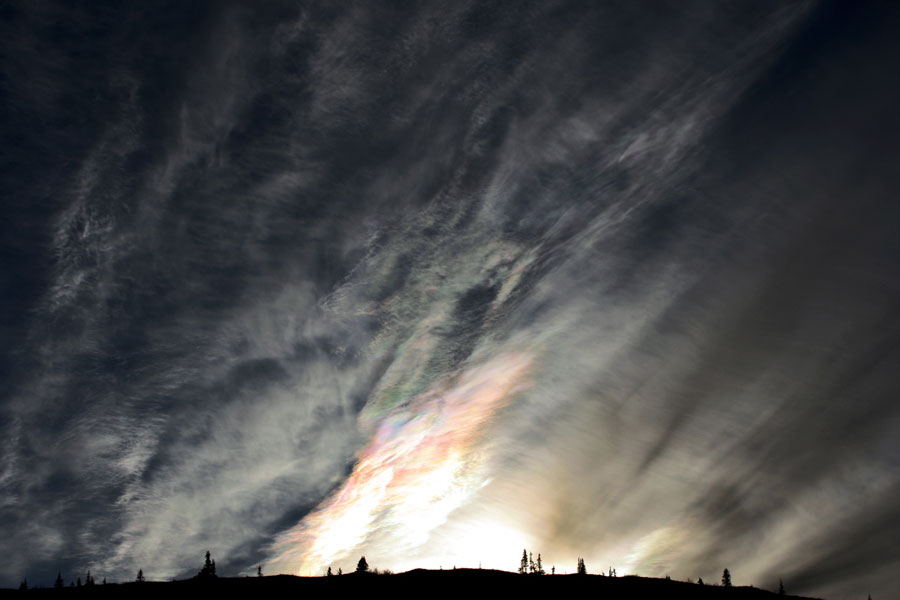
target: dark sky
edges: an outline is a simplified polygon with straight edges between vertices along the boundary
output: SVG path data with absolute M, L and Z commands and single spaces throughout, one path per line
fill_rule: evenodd
M 486 566 L 515 570 L 524 546 L 564 573 L 583 556 L 589 570 L 716 581 L 727 566 L 735 583 L 840 599 L 892 595 L 900 568 L 900 101 L 900 6 L 892 2 L 126 2 L 22 0 L 0 6 L 0 554 L 0 585 L 51 584 L 57 572 L 129 581 L 140 567 L 151 580 L 194 575 L 209 548 L 221 573 L 322 573 L 327 566 L 352 568 L 361 553 L 379 568 Z

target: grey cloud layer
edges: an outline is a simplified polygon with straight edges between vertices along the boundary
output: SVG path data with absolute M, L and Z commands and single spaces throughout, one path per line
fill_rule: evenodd
M 4 334 L 0 485 L 4 585 L 85 569 L 127 579 L 140 567 L 154 579 L 192 574 L 209 547 L 223 570 L 238 573 L 270 555 L 270 544 L 341 484 L 367 434 L 365 418 L 500 350 L 528 347 L 539 353 L 534 386 L 492 424 L 491 482 L 478 501 L 515 515 L 557 565 L 585 555 L 592 570 L 612 564 L 644 574 L 714 579 L 728 565 L 738 583 L 769 587 L 782 577 L 792 592 L 844 597 L 888 591 L 900 558 L 890 542 L 898 532 L 898 359 L 896 156 L 896 10 L 823 4 L 762 5 L 546 3 L 424 5 L 395 10 L 383 5 L 276 7 L 262 14 L 216 3 L 131 12 L 25 3 L 11 7 L 3 26 L 4 133 L 20 147 L 3 168 Z M 445 530 L 465 522 L 466 506 Z

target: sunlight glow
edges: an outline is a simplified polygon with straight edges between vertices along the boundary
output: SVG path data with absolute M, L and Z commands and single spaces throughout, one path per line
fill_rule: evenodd
M 435 530 L 446 522 L 451 513 L 466 503 L 488 480 L 483 465 L 486 455 L 485 427 L 494 414 L 509 402 L 514 394 L 525 387 L 532 362 L 530 355 L 520 353 L 504 355 L 467 371 L 396 407 L 381 418 L 370 442 L 358 455 L 358 463 L 344 485 L 278 543 L 282 553 L 277 561 L 295 564 L 292 571 L 302 574 L 320 574 L 323 568 L 359 549 L 374 544 L 387 550 L 400 561 L 402 556 L 423 555 L 421 549 Z M 500 542 L 498 526 L 480 527 L 476 539 L 465 539 L 470 556 L 473 543 L 485 554 L 492 554 L 492 547 L 502 544 L 508 555 L 509 531 L 503 527 L 506 542 Z

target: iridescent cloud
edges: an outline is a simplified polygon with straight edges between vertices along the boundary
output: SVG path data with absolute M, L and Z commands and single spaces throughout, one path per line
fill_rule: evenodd
M 489 481 L 484 465 L 489 442 L 484 438 L 491 418 L 527 385 L 533 359 L 529 353 L 512 353 L 502 355 L 441 382 L 425 392 L 404 402 L 381 415 L 365 415 L 377 425 L 370 441 L 360 453 L 353 472 L 341 488 L 278 542 L 280 555 L 275 561 L 277 568 L 305 574 L 318 574 L 325 566 L 349 555 L 374 537 L 389 538 L 392 554 L 412 555 L 427 542 L 431 532 L 446 522 L 449 515 Z

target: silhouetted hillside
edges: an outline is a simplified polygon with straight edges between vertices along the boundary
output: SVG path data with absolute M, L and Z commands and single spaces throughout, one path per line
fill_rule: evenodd
M 2 596 L 54 598 L 66 597 L 123 598 L 156 598 L 217 596 L 266 598 L 275 597 L 306 598 L 331 598 L 338 594 L 377 594 L 392 598 L 495 596 L 499 598 L 579 598 L 630 599 L 637 598 L 774 600 L 778 598 L 801 598 L 797 596 L 781 596 L 774 592 L 750 587 L 725 587 L 635 576 L 607 577 L 596 575 L 522 575 L 505 571 L 473 569 L 433 570 L 416 569 L 408 572 L 390 575 L 360 574 L 353 573 L 329 577 L 300 577 L 288 575 L 232 578 L 222 577 L 212 580 L 192 580 L 98 585 L 91 588 L 38 588 L 21 592 L 17 590 L 2 590 Z

